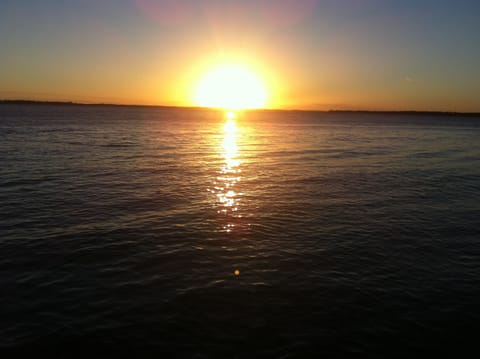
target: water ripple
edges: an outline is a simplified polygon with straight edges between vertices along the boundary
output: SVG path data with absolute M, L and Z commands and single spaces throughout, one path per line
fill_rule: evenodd
M 226 126 L 221 113 L 200 110 L 84 107 L 0 107 L 0 219 L 0 284 L 4 294 L 0 299 L 0 348 L 62 353 L 95 348 L 111 354 L 132 353 L 190 357 L 251 357 L 252 352 L 264 357 L 341 356 L 389 356 L 393 353 L 437 353 L 472 347 L 480 318 L 477 302 L 480 276 L 478 215 L 480 210 L 479 120 L 474 118 L 443 119 L 409 116 L 392 118 L 294 112 L 252 112 L 237 118 L 236 127 Z M 406 346 L 398 348 L 399 337 Z

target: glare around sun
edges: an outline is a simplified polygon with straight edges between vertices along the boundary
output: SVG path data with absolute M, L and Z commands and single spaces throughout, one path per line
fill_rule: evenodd
M 235 110 L 261 108 L 265 106 L 267 98 L 267 93 L 265 88 L 259 78 L 246 68 L 234 65 L 223 65 L 215 68 L 206 74 L 199 82 L 195 94 L 195 101 L 197 105 L 205 107 L 220 108 L 230 110 Z

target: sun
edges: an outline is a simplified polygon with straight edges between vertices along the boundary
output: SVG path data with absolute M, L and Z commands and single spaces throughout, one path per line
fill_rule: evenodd
M 267 99 L 267 92 L 264 86 L 258 77 L 250 70 L 246 67 L 239 65 L 221 65 L 210 70 L 198 83 L 195 94 L 195 101 L 197 105 L 205 107 L 218 108 L 229 110 L 237 110 L 261 108 L 265 106 Z

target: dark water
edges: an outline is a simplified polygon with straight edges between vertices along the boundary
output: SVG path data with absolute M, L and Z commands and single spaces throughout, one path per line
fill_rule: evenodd
M 210 111 L 146 108 L 3 105 L 0 109 L 0 350 L 39 351 L 61 356 L 93 352 L 116 355 L 194 358 L 387 357 L 477 350 L 480 317 L 480 119 L 460 117 L 263 112 L 245 114 L 226 126 L 223 114 Z

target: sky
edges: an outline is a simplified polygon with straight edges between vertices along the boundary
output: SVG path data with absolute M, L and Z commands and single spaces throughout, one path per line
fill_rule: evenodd
M 267 108 L 303 109 L 418 110 L 480 112 L 480 1 L 473 0 L 222 0 L 18 0 L 0 2 L 0 99 L 28 99 L 104 103 L 192 106 L 195 85 L 206 71 L 219 63 L 232 62 L 245 64 L 264 82 L 268 92 Z

